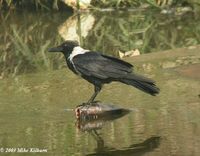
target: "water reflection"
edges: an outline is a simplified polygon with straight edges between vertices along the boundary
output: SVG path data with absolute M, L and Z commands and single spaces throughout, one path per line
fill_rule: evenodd
M 128 114 L 132 110 L 121 108 L 119 108 L 113 105 L 109 104 L 103 104 L 100 102 L 99 101 L 97 105 L 96 102 L 94 106 L 94 103 L 92 106 L 88 105 L 82 106 L 78 106 L 75 111 L 76 113 L 77 122 L 76 123 L 76 127 L 80 130 L 84 132 L 85 131 L 91 131 L 101 129 L 106 122 L 110 122 L 120 118 Z
M 89 32 L 93 27 L 95 21 L 95 17 L 91 14 L 78 14 L 70 17 L 63 23 L 59 26 L 58 31 L 60 36 L 65 40 L 76 40 L 82 43 L 82 38 L 86 38 Z
M 51 72 L 44 72 L 19 76 L 14 79 L 5 79 L 0 81 L 0 111 L 1 135 L 0 143 L 2 147 L 23 147 L 27 148 L 34 147 L 44 148 L 48 149 L 48 155 L 83 155 L 107 152 L 107 155 L 113 151 L 123 152 L 132 150 L 136 147 L 130 145 L 140 144 L 152 136 L 160 136 L 161 140 L 158 148 L 151 149 L 146 147 L 137 153 L 142 153 L 145 155 L 157 156 L 166 155 L 193 155 L 198 156 L 200 152 L 198 148 L 200 144 L 199 140 L 200 136 L 199 116 L 200 112 L 199 93 L 200 84 L 197 70 L 192 70 L 196 76 L 192 77 L 187 76 L 190 72 L 178 72 L 181 70 L 188 71 L 186 67 L 192 68 L 187 65 L 180 69 L 174 68 L 163 69 L 160 64 L 156 64 L 149 60 L 152 55 L 147 55 L 148 58 L 144 59 L 143 62 L 137 61 L 136 64 L 150 62 L 154 67 L 150 73 L 156 76 L 156 81 L 160 84 L 162 91 L 160 95 L 156 97 L 147 96 L 136 90 L 130 89 L 128 86 L 114 83 L 106 87 L 104 92 L 99 95 L 103 101 L 109 101 L 125 108 L 135 108 L 132 112 L 116 120 L 89 122 L 84 122 L 81 126 L 83 130 L 78 130 L 75 125 L 74 111 L 64 111 L 65 108 L 73 108 L 85 98 L 91 94 L 88 89 L 89 85 L 80 79 L 76 79 L 72 73 L 63 69 Z M 199 48 L 194 51 L 188 50 L 184 54 L 194 55 L 199 56 Z M 90 133 L 94 128 L 100 137 Z M 173 54 L 171 58 L 165 59 L 169 61 L 176 59 Z M 98 146 L 94 137 L 100 142 Z M 199 69 L 196 62 L 195 69 Z M 160 62 L 165 60 L 159 59 Z M 192 88 L 192 92 L 188 91 Z M 166 57 L 166 54 L 161 57 Z
M 140 143 L 130 145 L 129 147 L 125 147 L 121 149 L 117 149 L 110 147 L 106 147 L 104 143 L 104 141 L 95 131 L 92 134 L 97 142 L 97 148 L 95 149 L 95 153 L 87 154 L 87 156 L 100 156 L 104 155 L 115 156 L 131 156 L 135 155 L 140 156 L 145 154 L 146 153 L 150 152 L 159 147 L 160 143 L 160 137 L 158 136 L 151 137 Z
M 144 10 L 140 12 L 116 12 L 96 14 L 97 13 L 89 14 L 83 14 L 75 16 L 66 20 L 65 23 L 60 26 L 59 30 L 59 34 L 65 39 L 76 39 L 80 41 L 84 38 L 83 44 L 87 47 L 91 47 L 91 49 L 98 49 L 98 50 L 113 54 L 115 52 L 116 48 L 124 50 L 139 49 L 143 53 L 162 50 L 169 49 L 177 47 L 182 47 L 183 45 L 198 44 L 198 40 L 193 33 L 192 36 L 191 32 L 187 32 L 187 28 L 194 26 L 190 20 L 191 17 L 196 18 L 200 18 L 191 12 L 179 16 L 173 15 L 165 15 L 153 12 L 148 15 Z M 192 24 L 185 27 L 185 23 Z M 185 34 L 184 41 L 181 35 Z M 181 38 L 183 42 L 179 42 Z M 93 44 L 90 43 L 95 43 L 95 48 Z
M 42 70 L 63 68 L 63 64 L 62 57 L 59 55 L 52 57 L 47 53 L 47 49 L 50 47 L 60 43 L 64 40 L 69 39 L 76 39 L 80 41 L 83 47 L 87 49 L 102 51 L 104 53 L 118 56 L 118 51 L 127 51 L 136 49 L 139 50 L 140 54 L 171 49 L 199 44 L 200 38 L 199 33 L 200 35 L 200 18 L 199 14 L 194 11 L 185 13 L 184 15 L 165 14 L 152 10 L 135 10 L 131 11 L 97 12 L 74 15 L 60 13 L 49 15 L 51 14 L 39 13 L 35 14 L 26 12 L 18 13 L 1 14 L 0 19 L 2 22 L 2 27 L 0 27 L 0 45 L 2 52 L 0 55 L 0 79 L 12 74 L 14 76 L 22 73 L 37 72 Z
M 108 86 L 100 96 L 102 100 L 112 100 L 112 103 L 119 103 L 124 107 L 129 108 L 134 106 L 139 111 L 136 111 L 116 120 L 87 122 L 81 123 L 79 132 L 74 125 L 74 113 L 66 113 L 63 109 L 67 107 L 72 108 L 83 99 L 90 95 L 90 86 L 82 80 L 75 77 L 70 72 L 63 69 L 52 71 L 52 70 L 65 67 L 62 56 L 58 55 L 51 57 L 45 52 L 51 45 L 55 45 L 63 40 L 56 30 L 68 19 L 68 15 L 58 13 L 53 15 L 40 13 L 39 14 L 19 13 L 14 15 L 10 15 L 3 19 L 1 15 L 0 40 L 0 47 L 2 51 L 0 54 L 0 106 L 0 122 L 2 126 L 0 128 L 0 141 L 1 147 L 22 147 L 29 148 L 31 147 L 48 148 L 48 155 L 112 155 L 124 152 L 122 155 L 133 155 L 130 151 L 139 155 L 143 154 L 154 155 L 200 155 L 200 129 L 199 72 L 199 47 L 174 50 L 167 53 L 147 55 L 128 60 L 136 64 L 136 68 L 140 67 L 141 73 L 147 73 L 156 79 L 163 92 L 158 97 L 154 98 L 147 96 L 124 85 L 114 83 Z M 151 12 L 138 12 L 130 13 L 126 12 L 99 14 L 94 14 L 95 22 L 92 28 L 84 39 L 82 44 L 89 49 L 98 49 L 114 55 L 114 41 L 119 39 L 118 45 L 125 49 L 139 48 L 141 52 L 146 52 L 161 50 L 169 47 L 173 48 L 193 45 L 199 43 L 200 26 L 199 14 L 192 13 L 181 16 L 162 15 Z M 15 75 L 31 72 L 38 72 L 33 74 L 26 74 L 7 79 L 5 77 L 9 75 Z M 125 32 L 131 33 L 124 37 Z M 139 46 L 145 46 L 144 51 Z M 153 139 L 149 136 L 157 135 Z M 51 70 L 43 72 L 44 69 Z M 159 136 L 163 137 L 161 142 Z M 149 23 L 153 27 L 148 27 Z M 150 148 L 152 143 L 154 148 Z
M 199 43 L 199 36 L 194 35 L 200 30 L 195 26 L 200 24 L 200 23 L 194 22 L 200 17 L 192 11 L 185 14 L 177 15 L 171 14 L 167 15 L 154 11 L 149 12 L 147 11 L 136 11 L 128 12 L 119 11 L 117 12 L 97 13 L 83 14 L 75 16 L 66 20 L 64 24 L 59 27 L 59 33 L 64 40 L 69 39 L 78 39 L 86 48 L 98 50 L 113 55 L 117 55 L 118 50 L 126 51 L 134 49 L 138 49 L 142 53 L 148 53 L 154 51 L 159 51 L 168 49 L 172 49 L 185 46 L 195 45 Z M 62 34 L 63 30 L 63 25 L 65 29 L 65 35 Z M 191 28 L 194 28 L 194 32 L 191 33 Z M 70 27 L 73 25 L 73 28 Z
M 94 153 L 86 154 L 87 156 L 98 155 L 110 155 L 117 156 L 126 155 L 126 156 L 135 154 L 140 155 L 142 155 L 148 152 L 152 151 L 160 145 L 160 138 L 159 136 L 155 136 L 145 139 L 143 142 L 131 144 L 130 146 L 121 148 L 119 149 L 112 147 L 106 146 L 104 139 L 101 134 L 101 130 L 106 123 L 109 122 L 113 122 L 113 121 L 122 117 L 130 113 L 130 110 L 126 109 L 118 108 L 112 106 L 112 107 L 108 104 L 106 108 L 110 108 L 109 110 L 104 110 L 91 115 L 90 110 L 89 110 L 91 106 L 87 107 L 87 109 L 83 114 L 83 115 L 79 117 L 76 123 L 76 127 L 82 132 L 87 132 L 96 142 L 96 148 L 94 149 Z M 104 107 L 103 106 L 101 102 L 100 105 L 102 109 Z M 78 109 L 82 109 L 80 108 L 78 107 Z M 79 112 L 80 114 L 80 110 L 78 110 Z M 86 106 L 81 106 L 84 107 Z

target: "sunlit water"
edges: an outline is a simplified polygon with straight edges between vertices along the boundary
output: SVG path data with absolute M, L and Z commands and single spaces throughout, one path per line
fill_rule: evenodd
M 162 92 L 157 96 L 153 97 L 129 86 L 118 83 L 113 83 L 104 87 L 96 99 L 98 100 L 124 108 L 131 109 L 130 113 L 118 119 L 105 122 L 99 120 L 96 124 L 98 127 L 96 131 L 98 135 L 95 134 L 94 130 L 84 131 L 78 128 L 78 124 L 75 117 L 74 108 L 83 102 L 87 101 L 93 92 L 93 86 L 87 82 L 76 76 L 68 70 L 64 68 L 65 64 L 64 59 L 59 55 L 47 54 L 47 49 L 51 46 L 59 43 L 63 40 L 59 34 L 65 34 L 62 30 L 63 23 L 70 19 L 73 27 L 73 18 L 77 21 L 77 17 L 70 17 L 64 14 L 56 14 L 39 16 L 34 14 L 19 16 L 22 19 L 28 16 L 35 18 L 28 18 L 26 22 L 10 17 L 4 21 L 4 26 L 1 30 L 1 35 L 6 35 L 3 41 L 1 59 L 0 102 L 0 154 L 5 154 L 5 150 L 17 149 L 12 153 L 15 154 L 21 152 L 25 154 L 30 155 L 30 148 L 37 148 L 42 151 L 38 155 L 120 155 L 145 155 L 160 156 L 167 155 L 196 156 L 200 155 L 200 114 L 200 89 L 199 73 L 200 65 L 199 47 L 197 47 L 196 52 L 187 52 L 195 47 L 181 51 L 186 54 L 176 56 L 176 51 L 171 50 L 171 53 L 161 53 L 133 58 L 126 60 L 136 65 L 135 70 L 155 79 Z M 116 55 L 115 50 L 122 49 L 128 50 L 138 48 L 142 53 L 186 46 L 190 46 L 198 44 L 199 39 L 197 34 L 199 22 L 191 23 L 192 19 L 190 18 L 173 17 L 172 23 L 168 23 L 169 19 L 163 20 L 159 13 L 156 17 L 145 14 L 138 14 L 128 12 L 125 17 L 125 13 L 117 14 L 118 19 L 112 18 L 111 14 L 96 17 L 94 21 L 92 17 L 90 17 L 90 22 L 94 22 L 91 30 L 87 32 L 85 38 L 82 28 L 82 38 L 75 34 L 74 38 L 81 40 L 82 44 L 90 49 L 97 49 L 108 52 L 109 54 Z M 77 30 L 80 29 L 80 23 L 77 23 Z M 70 24 L 63 28 L 64 32 L 70 25 Z M 165 34 L 170 34 L 164 39 Z M 191 33 L 191 27 L 195 32 Z M 31 53 L 27 53 L 23 50 L 27 50 Z M 28 154 L 24 150 L 29 149 Z M 8 26 L 8 21 L 12 24 Z M 7 31 L 2 32 L 7 27 Z M 197 17 L 192 14 L 191 17 Z M 11 32 L 11 36 L 7 35 Z M 21 29 L 18 29 L 20 24 Z M 12 25 L 15 27 L 8 27 Z M 180 29 L 173 29 L 177 27 Z

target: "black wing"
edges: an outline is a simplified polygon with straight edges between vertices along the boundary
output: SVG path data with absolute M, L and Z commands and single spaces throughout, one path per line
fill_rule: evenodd
M 103 55 L 99 53 L 93 52 L 86 52 L 88 53 L 76 55 L 72 60 L 75 67 L 80 73 L 89 76 L 96 77 L 101 79 L 114 78 L 122 78 L 126 75 L 132 72 L 132 65 L 126 62 L 110 56 Z

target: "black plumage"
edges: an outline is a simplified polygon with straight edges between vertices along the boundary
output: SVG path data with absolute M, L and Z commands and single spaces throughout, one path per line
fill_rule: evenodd
M 103 85 L 104 84 L 109 83 L 113 81 L 116 81 L 124 83 L 135 87 L 149 94 L 154 95 L 158 94 L 160 89 L 156 86 L 154 81 L 150 79 L 140 75 L 136 74 L 132 71 L 133 66 L 127 62 L 124 61 L 117 58 L 105 55 L 102 54 L 97 52 L 86 50 L 80 47 L 77 41 L 69 41 L 69 40 L 64 42 L 64 43 L 57 47 L 49 49 L 50 52 L 54 52 L 58 51 L 62 52 L 65 56 L 68 67 L 76 74 L 80 75 L 83 78 L 94 85 L 95 91 L 95 92 L 90 99 L 89 98 L 88 104 L 93 102 L 95 98 L 100 91 Z

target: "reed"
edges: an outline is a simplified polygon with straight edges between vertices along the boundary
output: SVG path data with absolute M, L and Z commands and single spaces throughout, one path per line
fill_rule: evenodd
M 142 53 L 148 53 L 154 51 L 154 52 L 194 45 L 199 44 L 200 42 L 199 33 L 200 35 L 199 27 L 200 23 L 199 20 L 194 20 L 197 22 L 194 22 L 193 18 L 199 19 L 200 17 L 198 15 L 195 17 L 191 15 L 193 17 L 186 18 L 186 16 L 191 16 L 189 15 L 174 17 L 170 16 L 164 16 L 151 11 L 146 14 L 146 12 L 136 13 L 117 13 L 115 16 L 112 11 L 112 16 L 109 16 L 107 12 L 105 16 L 101 15 L 98 13 L 97 17 L 97 21 L 95 24 L 95 26 L 85 41 L 83 45 L 89 49 L 95 49 L 100 51 L 104 51 L 113 55 L 113 52 L 116 52 L 116 56 L 118 51 L 119 50 L 124 51 L 128 51 L 134 49 L 138 49 Z M 91 43 L 95 43 L 95 47 Z
M 58 4 L 58 1 L 56 0 L 27 0 L 29 1 L 25 0 L 21 0 L 19 1 L 13 0 L 0 0 L 0 9 L 6 9 L 4 10 L 13 9 L 25 9 L 29 8 L 33 9 L 34 8 L 36 10 L 48 10 L 55 9 Z
M 11 24 L 13 23 L 8 24 L 8 20 L 2 17 L 1 19 L 2 23 L 2 27 L 0 35 L 1 40 L 0 47 L 1 51 L 0 58 L 0 79 L 9 76 L 15 76 L 19 74 L 27 73 L 31 72 L 38 71 L 48 70 L 52 68 L 52 63 L 54 59 L 57 59 L 57 55 L 53 58 L 48 56 L 48 49 L 50 45 L 57 44 L 61 42 L 61 37 L 57 35 L 50 34 L 50 36 L 55 36 L 51 38 L 51 40 L 46 38 L 47 34 L 49 34 L 48 29 L 52 24 L 44 24 L 40 22 L 33 24 L 27 24 L 26 22 L 22 24 Z
M 111 55 L 118 55 L 118 50 L 127 51 L 138 48 L 141 53 L 145 53 L 161 51 L 168 49 L 172 49 L 182 47 L 186 47 L 196 45 L 200 43 L 200 16 L 196 13 L 189 13 L 183 16 L 172 16 L 174 15 L 166 16 L 162 15 L 155 10 L 151 9 L 146 11 L 128 12 L 115 11 L 113 12 L 92 12 L 96 20 L 92 29 L 85 39 L 84 37 L 82 46 L 88 49 L 101 51 Z M 10 12 L 0 14 L 1 27 L 0 28 L 0 78 L 26 73 L 38 71 L 49 70 L 53 68 L 61 68 L 65 65 L 64 60 L 62 55 L 51 55 L 47 52 L 49 47 L 60 44 L 63 40 L 58 34 L 57 29 L 60 24 L 67 19 L 62 19 L 62 14 L 55 15 L 54 19 L 47 13 L 32 14 L 30 13 L 19 14 Z
M 60 7 L 61 9 L 63 5 L 66 5 L 60 0 L 22 0 L 18 1 L 14 0 L 0 0 L 0 9 L 16 9 L 21 8 L 25 9 L 26 8 L 30 8 L 38 10 L 50 10 L 54 9 L 59 10 Z M 162 6 L 173 4 L 171 3 L 175 2 L 179 0 L 168 0 L 170 1 L 162 0 L 158 0 L 160 1 L 154 0 L 93 0 L 91 6 L 92 6 L 96 8 L 104 8 L 111 7 L 118 8 L 137 7 L 147 3 L 153 6 L 158 7 L 164 7 Z M 77 11 L 79 6 L 80 5 L 77 5 Z M 79 4 L 78 2 L 77 4 Z

